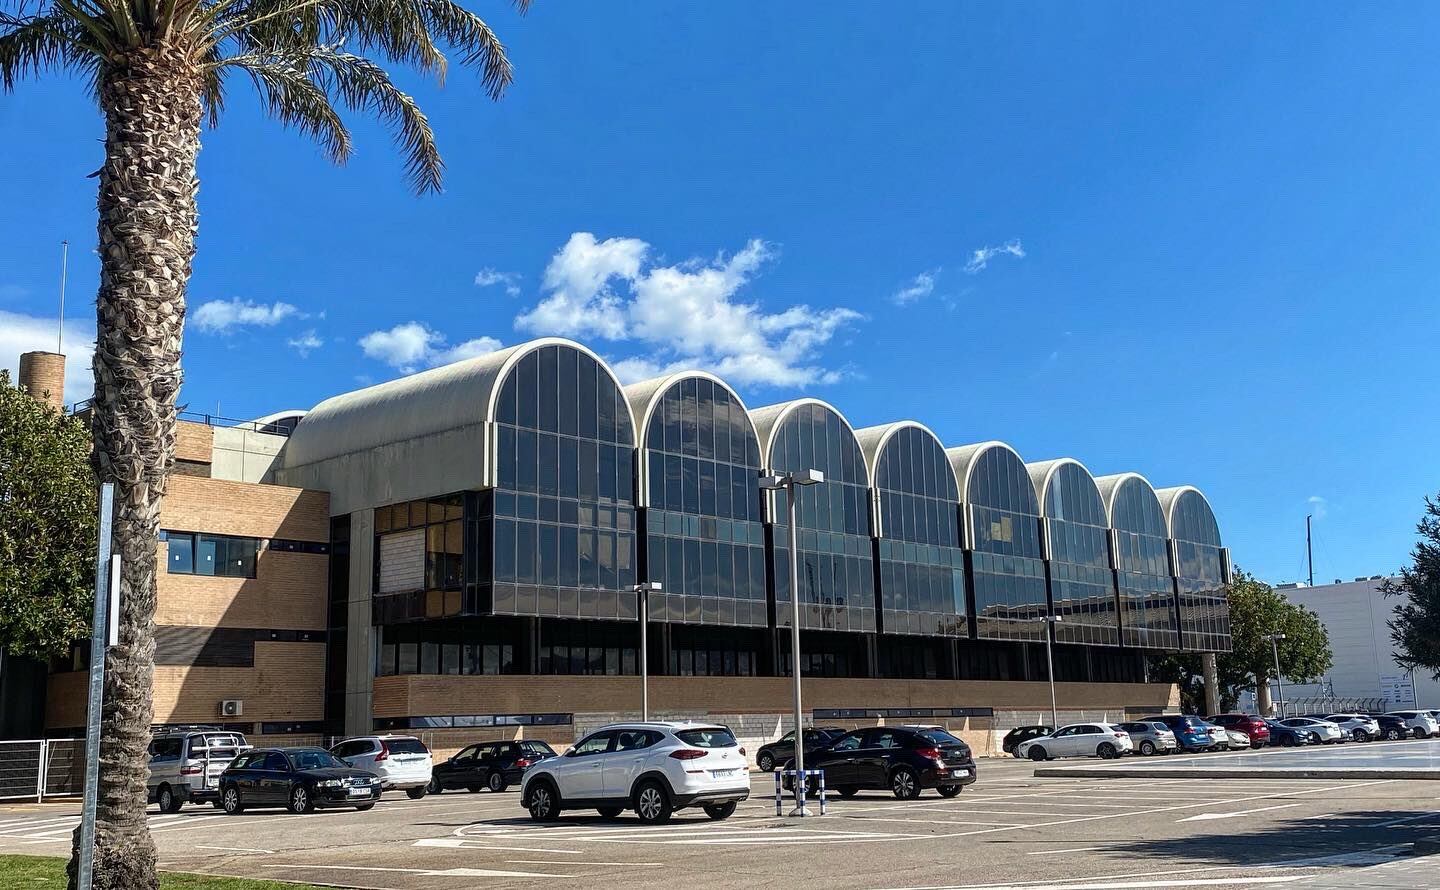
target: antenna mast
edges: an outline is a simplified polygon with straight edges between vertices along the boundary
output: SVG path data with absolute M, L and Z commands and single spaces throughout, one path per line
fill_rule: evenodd
M 1311 515 L 1307 515 L 1306 520 L 1307 556 L 1308 580 L 1308 586 L 1314 587 L 1313 562 L 1313 554 L 1311 540 Z
M 59 316 L 57 336 L 57 354 L 63 354 L 63 327 L 66 285 L 68 266 L 68 240 L 62 240 L 62 269 L 60 283 L 60 297 Z

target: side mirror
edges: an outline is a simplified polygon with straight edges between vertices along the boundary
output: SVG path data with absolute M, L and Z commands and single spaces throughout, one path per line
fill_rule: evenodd
M 566 751 L 566 753 L 561 756 L 568 757 L 572 757 L 576 756 L 577 749 L 572 747 Z

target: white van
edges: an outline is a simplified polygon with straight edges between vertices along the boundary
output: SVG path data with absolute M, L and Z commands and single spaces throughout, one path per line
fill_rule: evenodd
M 242 733 L 218 728 L 195 727 L 162 731 L 154 736 L 149 746 L 149 775 L 147 783 L 149 801 L 158 804 L 163 813 L 177 813 L 186 802 L 208 802 L 219 806 L 219 777 L 239 753 L 251 748 Z

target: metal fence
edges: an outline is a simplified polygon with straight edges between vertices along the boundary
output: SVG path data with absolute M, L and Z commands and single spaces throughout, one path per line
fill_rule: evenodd
M 1380 713 L 1388 710 L 1389 703 L 1387 699 L 1376 697 L 1317 697 L 1292 698 L 1284 703 L 1287 714 L 1294 715 L 1312 713 L 1336 714 L 1345 713 Z
M 84 741 L 76 739 L 0 741 L 0 799 L 30 799 L 43 800 L 50 797 L 79 796 L 83 790 L 84 768 Z

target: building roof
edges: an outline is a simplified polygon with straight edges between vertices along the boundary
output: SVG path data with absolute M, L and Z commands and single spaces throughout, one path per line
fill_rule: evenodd
M 1013 447 L 1002 441 L 990 440 L 946 449 L 946 454 L 958 479 L 960 502 L 970 503 L 969 485 L 974 469 L 982 455 L 993 448 L 998 448 L 1011 452 L 1023 465 L 1023 460 Z
M 1089 476 L 1093 482 L 1095 477 L 1082 462 L 1070 457 L 1064 457 L 1042 461 L 1034 462 L 1025 465 L 1035 490 L 1042 516 L 1048 517 L 1047 498 L 1048 488 L 1051 481 L 1063 465 L 1076 465 Z M 1102 504 L 1105 508 L 1107 525 L 1109 522 L 1109 500 L 1102 495 Z
M 917 421 L 909 420 L 902 420 L 863 428 L 853 431 L 866 462 L 869 475 L 869 483 L 872 488 L 876 486 L 880 458 L 888 441 L 903 429 L 912 428 L 918 429 L 931 438 L 944 452 L 944 445 L 933 431 Z M 954 466 L 949 466 L 958 492 L 959 480 L 954 475 Z

